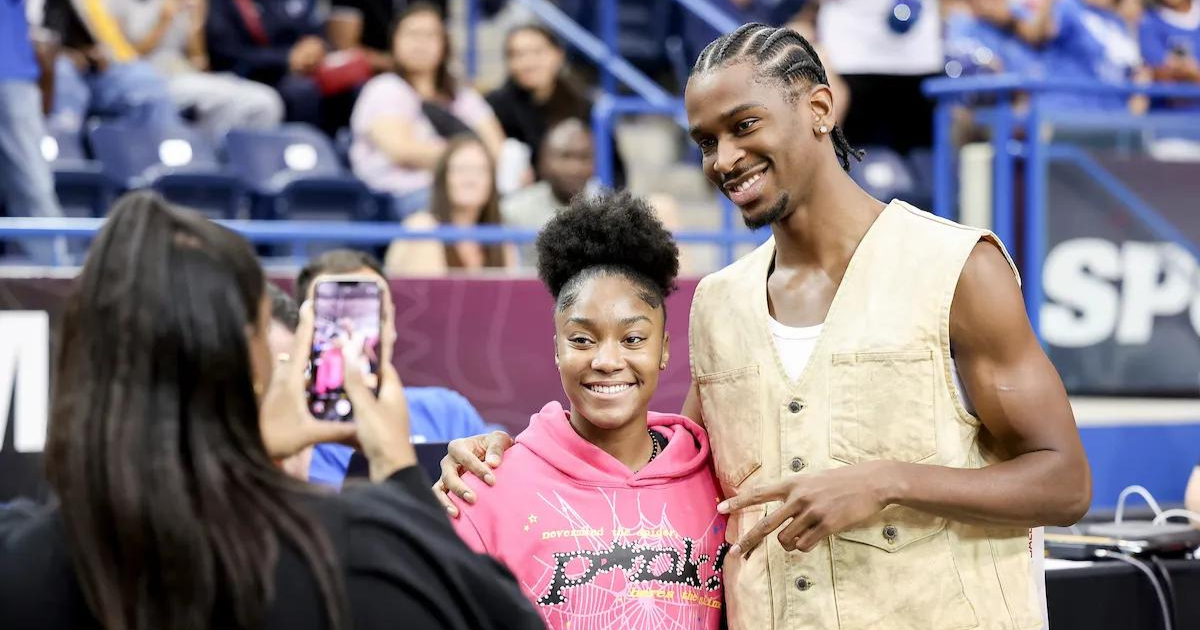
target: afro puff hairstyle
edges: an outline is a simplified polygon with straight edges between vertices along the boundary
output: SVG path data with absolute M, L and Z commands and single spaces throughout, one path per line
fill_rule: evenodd
M 679 270 L 679 250 L 670 233 L 662 224 L 646 201 L 627 192 L 606 192 L 598 194 L 579 194 L 546 224 L 537 238 L 538 274 L 556 301 L 556 309 L 562 311 L 573 304 L 583 283 L 595 277 L 612 274 L 623 276 L 638 286 L 641 299 L 654 308 L 662 307 L 665 297 L 675 289 L 675 280 Z

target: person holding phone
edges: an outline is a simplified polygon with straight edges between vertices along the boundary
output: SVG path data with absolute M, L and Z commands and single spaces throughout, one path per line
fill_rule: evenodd
M 405 388 L 411 442 L 416 443 L 447 442 L 453 439 L 481 433 L 497 426 L 487 424 L 469 400 L 459 392 L 444 387 L 426 386 L 410 386 Z M 296 277 L 294 296 L 301 302 L 311 300 L 314 287 L 319 280 L 332 275 L 368 277 L 379 281 L 382 289 L 381 300 L 385 309 L 392 309 L 393 299 L 380 261 L 366 252 L 347 249 L 336 249 L 324 253 L 308 262 Z M 333 487 L 340 487 L 346 477 L 354 451 L 351 446 L 337 443 L 324 443 L 314 446 L 306 477 L 311 482 Z M 380 352 L 390 357 L 393 349 L 385 337 Z
M 569 410 L 556 401 L 545 404 L 505 456 L 504 469 L 491 486 L 474 477 L 468 481 L 480 500 L 474 505 L 459 504 L 463 515 L 454 523 L 460 535 L 475 549 L 498 558 L 512 570 L 549 627 L 555 630 L 598 628 L 638 630 L 677 627 L 717 630 L 722 619 L 725 518 L 715 510 L 719 497 L 704 430 L 685 416 L 647 411 L 669 357 L 669 335 L 665 330 L 665 298 L 673 289 L 678 267 L 678 247 L 645 201 L 623 193 L 578 198 L 551 220 L 538 237 L 539 275 L 555 300 L 555 358 Z
M 717 509 L 729 515 L 727 540 L 733 544 L 724 567 L 730 629 L 944 629 L 1029 630 L 1045 626 L 1035 528 L 1075 523 L 1091 505 L 1091 475 L 1066 392 L 1031 328 L 1014 267 L 994 234 L 935 217 L 896 199 L 886 204 L 863 191 L 847 173 L 858 153 L 833 121 L 835 105 L 821 59 L 808 41 L 793 30 L 749 23 L 714 41 L 696 61 L 684 95 L 691 137 L 701 151 L 704 174 L 734 203 L 748 228 L 770 228 L 772 237 L 753 252 L 701 281 L 691 302 L 690 353 L 693 384 L 680 414 L 703 423 L 711 438 L 714 468 L 726 498 Z M 438 488 L 464 493 L 459 473 L 464 468 L 502 484 L 508 462 L 495 469 L 510 438 L 498 433 L 452 443 Z
M 507 571 L 463 546 L 432 495 L 410 444 L 404 389 L 389 362 L 383 361 L 378 399 L 364 384 L 360 369 L 347 369 L 345 387 L 355 406 L 355 423 L 319 422 L 305 411 L 305 360 L 313 335 L 313 313 L 304 308 L 291 356 L 279 362 L 267 349 L 271 308 L 263 272 L 248 241 L 192 211 L 172 207 L 154 193 L 138 192 L 122 197 L 111 211 L 68 298 L 55 367 L 56 383 L 46 448 L 47 471 L 57 502 L 0 521 L 0 603 L 6 630 L 44 629 L 361 628 L 539 629 L 540 621 Z M 274 462 L 325 440 L 357 441 L 369 461 L 371 482 L 335 496 L 288 477 Z M 346 359 L 353 366 L 363 359 L 351 350 Z

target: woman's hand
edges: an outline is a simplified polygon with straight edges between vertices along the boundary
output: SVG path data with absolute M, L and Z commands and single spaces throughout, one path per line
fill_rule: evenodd
M 500 466 L 503 452 L 512 447 L 514 443 L 510 436 L 500 430 L 491 433 L 453 440 L 448 445 L 448 455 L 441 460 L 442 475 L 433 487 L 434 495 L 452 517 L 458 517 L 459 511 L 449 498 L 448 493 L 452 492 L 466 502 L 473 504 L 476 496 L 463 481 L 461 477 L 464 470 L 471 473 L 489 485 L 494 485 L 495 478 L 491 470 Z
M 260 408 L 260 428 L 264 445 L 269 455 L 276 460 L 282 460 L 298 453 L 307 447 L 321 442 L 354 442 L 357 431 L 353 423 L 316 421 L 307 409 L 306 400 L 305 360 L 310 351 L 314 328 L 311 304 L 307 303 L 300 310 L 300 320 L 290 354 L 279 361 L 273 372 L 271 382 L 262 400 Z

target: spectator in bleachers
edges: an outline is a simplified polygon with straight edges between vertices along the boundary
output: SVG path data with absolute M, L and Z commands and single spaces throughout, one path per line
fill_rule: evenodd
M 541 177 L 539 181 L 505 197 L 500 206 L 503 223 L 508 226 L 540 230 L 559 209 L 566 206 L 573 197 L 584 192 L 592 180 L 594 172 L 594 144 L 590 131 L 579 119 L 569 118 L 551 127 L 540 146 L 538 166 Z M 522 247 L 522 266 L 532 266 L 536 264 L 532 247 Z
M 376 72 L 395 72 L 395 60 L 391 50 L 391 29 L 401 11 L 413 2 L 406 0 L 333 0 L 328 27 L 328 38 L 336 50 L 362 50 Z M 505 0 L 477 0 L 477 8 L 483 16 L 494 15 L 505 4 Z M 425 0 L 427 4 L 438 10 L 443 16 L 447 14 L 447 0 L 432 2 Z
M 568 118 L 553 126 L 545 136 L 539 154 L 539 169 L 541 180 L 505 197 L 501 202 L 500 208 L 503 224 L 513 227 L 539 230 L 562 208 L 567 206 L 573 197 L 598 189 L 594 177 L 594 141 L 589 128 L 578 119 Z M 647 199 L 659 219 L 671 231 L 679 228 L 678 203 L 667 194 L 650 194 Z M 537 266 L 536 248 L 523 245 L 519 251 L 521 268 L 532 268 Z M 682 249 L 681 261 L 691 262 L 688 253 Z
M 0 606 L 5 630 L 88 628 L 251 628 L 301 630 L 320 628 L 533 628 L 541 626 L 511 575 L 472 553 L 460 542 L 430 490 L 409 440 L 403 388 L 389 362 L 384 362 L 380 395 L 372 395 L 358 370 L 348 370 L 347 388 L 355 410 L 355 423 L 317 422 L 304 408 L 304 341 L 287 362 L 272 360 L 266 342 L 269 307 L 264 298 L 264 275 L 251 247 L 243 238 L 193 212 L 174 208 L 151 193 L 134 193 L 115 205 L 75 284 L 64 311 L 46 445 L 46 470 L 57 501 L 45 507 L 5 517 L 0 539 Z M 288 477 L 274 462 L 318 441 L 357 439 L 369 460 L 371 482 L 335 497 Z M 298 339 L 312 336 L 312 314 L 302 318 Z
M 1200 83 L 1200 3 L 1195 0 L 1149 0 L 1149 7 L 1140 26 L 1139 40 L 1142 54 L 1146 63 L 1152 71 L 1155 80 L 1169 82 Z
M 454 77 L 451 70 L 450 44 L 446 26 L 435 7 L 417 2 L 401 14 L 393 31 L 392 47 L 397 71 L 376 76 L 365 85 L 354 108 L 351 123 L 354 138 L 350 153 L 350 160 L 355 174 L 372 188 L 394 194 L 394 218 L 401 220 L 413 212 L 428 207 L 434 167 L 445 152 L 450 138 L 464 132 L 476 133 L 492 155 L 499 155 L 506 137 L 491 108 L 477 92 Z
M 469 401 L 458 392 L 442 387 L 417 387 L 406 386 L 405 391 L 409 420 L 410 438 L 413 443 L 441 442 L 486 432 L 496 427 L 486 424 Z M 310 261 L 301 271 L 296 280 L 295 294 L 298 301 L 310 300 L 311 287 L 322 275 L 343 274 L 377 276 L 386 280 L 380 262 L 370 255 L 356 250 L 340 249 L 327 252 Z M 335 487 L 342 486 L 354 449 L 338 444 L 320 444 L 312 450 L 309 464 L 303 468 L 309 481 Z M 385 281 L 384 300 L 390 304 L 392 297 Z
M 212 70 L 231 73 L 274 87 L 285 102 L 286 120 L 306 123 L 320 128 L 330 135 L 346 125 L 358 88 L 337 80 L 324 84 L 317 79 L 325 72 L 331 72 L 326 64 L 327 45 L 321 34 L 325 21 L 318 0 L 209 0 L 209 11 L 206 26 L 206 38 Z
M 1148 8 L 1140 25 L 1139 40 L 1142 55 L 1154 81 L 1200 84 L 1200 3 L 1196 0 L 1148 0 Z M 1200 161 L 1200 133 L 1182 129 L 1165 129 L 1158 132 L 1147 148 L 1156 159 Z M 1181 111 L 1200 112 L 1200 99 L 1177 99 L 1160 98 L 1153 101 L 1153 107 Z
M 413 229 L 428 229 L 443 225 L 462 227 L 501 224 L 499 197 L 495 182 L 495 163 L 486 146 L 472 134 L 462 134 L 451 139 L 434 170 L 429 210 L 410 215 L 404 222 L 404 226 Z M 516 264 L 516 249 L 510 244 L 482 244 L 470 241 L 449 243 L 433 240 L 397 240 L 388 249 L 385 265 L 389 275 L 442 275 L 451 270 L 477 271 L 482 269 L 511 268 Z
M 0 2 L 0 200 L 7 216 L 62 217 L 55 191 L 52 171 L 41 154 L 40 145 L 45 132 L 42 107 L 43 101 L 38 85 L 40 71 L 31 40 L 24 2 Z M 65 262 L 66 250 L 63 240 L 26 239 L 22 244 L 35 263 L 49 265 Z
M 1018 73 L 1033 76 L 1041 76 L 1042 70 L 1038 53 L 1024 41 L 1012 33 L 1014 18 L 1007 0 L 942 0 L 945 26 L 944 31 L 947 72 L 953 76 L 1002 72 Z M 998 10 L 1002 13 L 993 21 L 986 17 Z
M 51 115 L 56 125 L 68 129 L 83 129 L 86 118 L 90 115 L 170 123 L 179 122 L 177 109 L 170 95 L 165 81 L 151 65 L 137 59 L 137 52 L 126 39 L 104 3 L 96 0 L 78 3 L 79 9 L 72 0 L 46 0 L 43 16 L 43 26 L 58 37 L 62 49 L 55 63 L 54 107 Z
M 566 66 L 566 52 L 562 44 L 548 28 L 539 24 L 525 24 L 515 28 L 507 34 L 504 44 L 504 52 L 508 77 L 504 85 L 489 93 L 486 97 L 508 137 L 524 143 L 531 150 L 533 163 L 540 173 L 539 150 L 549 129 L 569 118 L 591 120 L 591 102 L 586 90 L 572 78 Z
M 233 127 L 272 128 L 283 120 L 284 106 L 279 94 L 269 86 L 240 77 L 231 72 L 209 72 L 209 61 L 204 34 L 208 0 L 104 0 L 138 55 L 152 64 L 167 80 L 167 89 L 182 113 L 190 116 L 215 139 Z
M 827 66 L 841 75 L 851 97 L 842 127 L 849 143 L 860 146 L 886 146 L 902 154 L 932 145 L 933 101 L 922 93 L 921 84 L 926 78 L 942 75 L 944 66 L 939 0 L 839 0 L 821 3 L 816 18 L 815 31 Z
M 1029 12 L 1013 7 L 998 0 L 993 0 L 988 10 L 981 12 L 981 17 L 1012 32 L 1030 45 L 1041 48 L 1045 74 L 1062 79 L 1089 80 L 1117 83 L 1148 78 L 1142 68 L 1129 7 L 1136 7 L 1136 3 L 1125 0 L 1044 0 Z M 1128 99 L 1122 96 L 1060 93 L 1049 93 L 1044 99 L 1050 106 L 1093 109 L 1143 109 L 1145 100 L 1140 98 Z

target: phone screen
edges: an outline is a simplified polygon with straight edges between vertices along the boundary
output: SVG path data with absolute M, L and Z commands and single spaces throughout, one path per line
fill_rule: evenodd
M 378 393 L 379 386 L 381 322 L 381 287 L 371 280 L 328 280 L 319 282 L 314 289 L 314 336 L 307 369 L 307 396 L 310 413 L 318 420 L 349 421 L 353 419 L 352 405 L 344 389 L 344 374 L 348 368 L 346 350 L 352 346 L 360 349 L 364 359 L 364 381 L 371 390 Z

